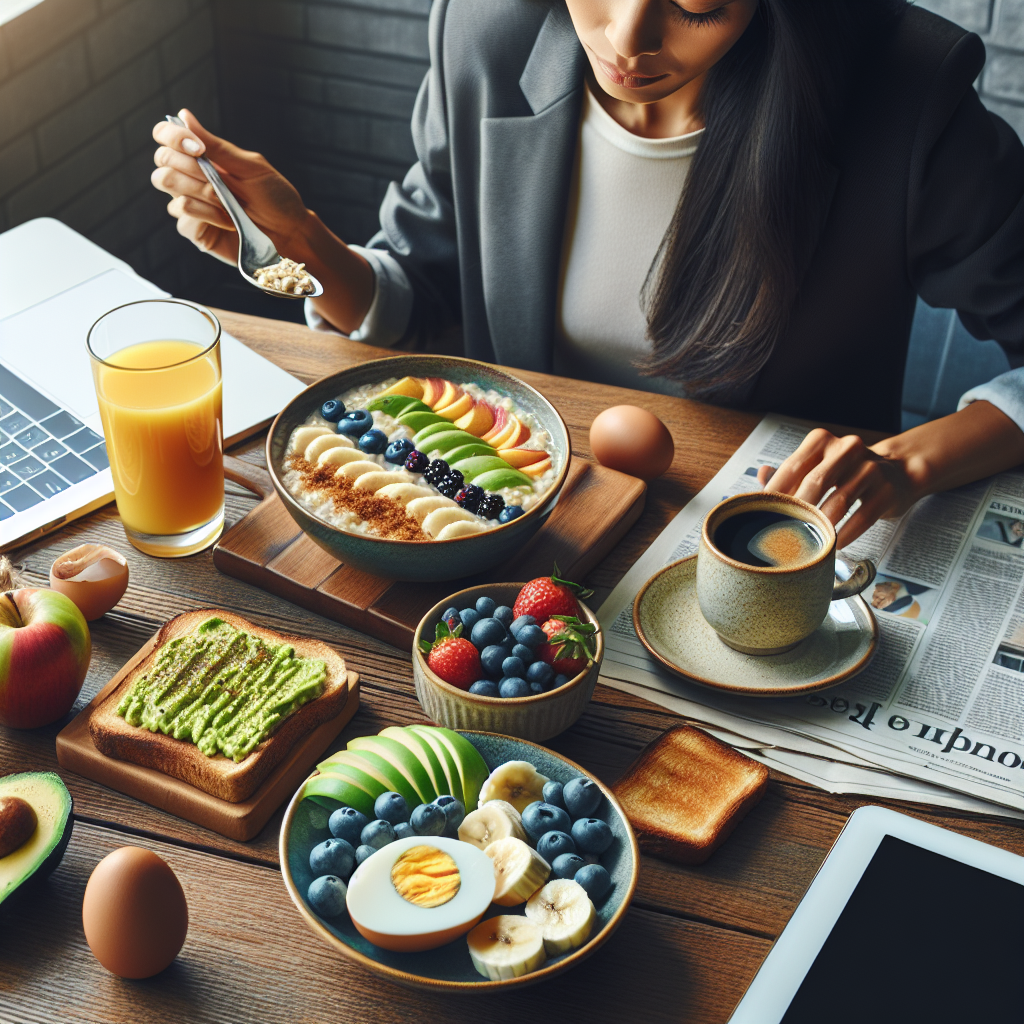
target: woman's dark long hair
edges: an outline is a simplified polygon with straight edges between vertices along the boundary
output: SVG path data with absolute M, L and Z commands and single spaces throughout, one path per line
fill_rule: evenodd
M 645 284 L 642 297 L 653 353 L 643 372 L 683 381 L 690 393 L 713 397 L 716 391 L 750 380 L 763 368 L 784 328 L 826 215 L 835 177 L 835 132 L 851 93 L 856 65 L 905 6 L 905 0 L 762 0 L 745 34 L 708 73 L 700 98 L 706 127 L 673 220 Z

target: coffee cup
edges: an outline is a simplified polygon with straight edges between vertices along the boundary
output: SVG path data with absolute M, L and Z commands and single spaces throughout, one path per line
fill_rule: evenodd
M 873 581 L 876 569 L 871 560 L 852 561 L 837 553 L 837 540 L 834 526 L 819 508 L 789 495 L 762 492 L 736 495 L 719 503 L 705 516 L 697 558 L 696 585 L 699 608 L 707 621 L 727 645 L 745 654 L 770 655 L 788 652 L 810 635 L 824 622 L 831 602 L 857 595 Z M 837 559 L 847 568 L 843 579 L 836 576 Z

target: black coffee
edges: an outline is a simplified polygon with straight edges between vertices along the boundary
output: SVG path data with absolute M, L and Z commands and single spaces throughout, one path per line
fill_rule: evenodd
M 821 552 L 826 543 L 818 528 L 784 513 L 764 510 L 752 510 L 739 513 L 723 521 L 714 532 L 712 540 L 719 551 L 733 559 L 749 565 L 761 567 L 787 567 L 796 566 L 810 561 Z

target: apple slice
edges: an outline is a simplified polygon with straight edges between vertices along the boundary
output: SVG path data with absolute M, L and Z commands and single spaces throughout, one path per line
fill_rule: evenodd
M 423 388 L 422 402 L 434 409 L 441 398 L 444 392 L 445 386 L 448 382 L 440 378 L 425 378 L 421 380 Z
M 455 422 L 458 427 L 478 437 L 482 437 L 494 425 L 495 417 L 495 410 L 488 403 L 481 401 L 475 401 L 471 410 Z
M 530 429 L 513 415 L 510 415 L 509 420 L 514 426 L 514 430 L 510 437 L 503 439 L 501 443 L 493 442 L 496 448 L 502 449 L 520 447 L 528 441 L 531 435 Z
M 472 397 L 466 393 L 462 393 L 451 405 L 435 410 L 438 414 L 452 421 L 459 420 L 472 410 L 474 401 Z
M 524 448 L 509 448 L 498 451 L 499 456 L 515 468 L 523 468 L 548 458 L 544 451 Z
M 450 783 L 440 761 L 426 740 L 403 727 L 389 726 L 382 730 L 379 735 L 393 740 L 405 746 L 420 762 L 430 777 L 433 787 L 438 795 L 450 793 Z
M 424 385 L 419 379 L 406 376 L 380 394 L 385 395 L 402 395 L 417 399 L 423 399 Z
M 425 768 L 407 747 L 393 739 L 379 736 L 356 737 L 347 744 L 347 750 L 370 751 L 377 753 L 399 770 L 415 789 L 422 803 L 430 803 L 438 794 Z
M 522 472 L 533 478 L 538 478 L 550 469 L 551 465 L 551 459 L 546 457 L 543 461 L 534 463 L 530 465 L 522 467 Z
M 442 409 L 446 408 L 460 398 L 463 393 L 462 389 L 450 381 L 444 379 L 442 392 L 437 400 L 432 405 L 434 411 L 440 413 Z
M 512 447 L 507 442 L 513 438 L 518 432 L 519 428 L 519 422 L 515 417 L 510 415 L 508 420 L 499 432 L 493 433 L 486 438 L 487 442 L 497 449 L 499 448 Z
M 493 437 L 500 433 L 504 429 L 508 422 L 509 413 L 504 407 L 498 406 L 494 408 L 494 422 L 491 428 L 485 434 L 481 435 L 481 439 L 490 443 Z

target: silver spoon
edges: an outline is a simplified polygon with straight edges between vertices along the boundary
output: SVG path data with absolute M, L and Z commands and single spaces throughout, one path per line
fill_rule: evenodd
M 268 236 L 255 225 L 223 181 L 213 164 L 206 157 L 197 157 L 198 164 L 220 200 L 234 225 L 239 238 L 238 269 L 243 279 L 266 294 L 281 298 L 296 299 L 313 298 L 323 294 L 323 287 L 313 275 L 309 274 L 314 291 L 301 294 L 290 293 L 261 285 L 255 278 L 256 271 L 280 262 L 282 258 Z M 166 121 L 181 127 L 188 127 L 181 119 L 173 115 L 166 115 Z

